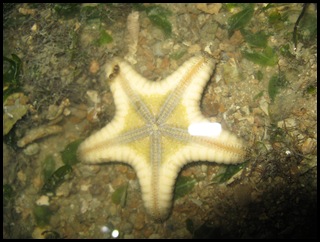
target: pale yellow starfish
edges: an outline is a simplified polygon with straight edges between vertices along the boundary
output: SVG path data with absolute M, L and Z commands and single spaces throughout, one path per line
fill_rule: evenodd
M 190 125 L 195 126 L 210 123 L 200 112 L 199 103 L 204 87 L 212 74 L 215 66 L 215 62 L 212 57 L 205 54 L 201 54 L 188 60 L 175 72 L 163 80 L 158 82 L 149 81 L 136 72 L 131 66 L 124 61 L 117 58 L 106 68 L 107 77 L 110 81 L 111 90 L 114 96 L 116 111 L 114 119 L 103 128 L 85 140 L 78 149 L 78 157 L 87 164 L 93 164 L 116 161 L 124 162 L 132 166 L 135 170 L 140 183 L 144 204 L 148 212 L 155 220 L 164 221 L 168 216 L 171 208 L 175 181 L 180 170 L 186 163 L 194 161 L 205 161 L 221 163 L 236 163 L 243 162 L 245 152 L 241 141 L 237 138 L 224 130 L 219 131 L 215 136 L 211 135 L 206 136 L 189 133 Z M 208 135 L 211 130 L 209 126 Z

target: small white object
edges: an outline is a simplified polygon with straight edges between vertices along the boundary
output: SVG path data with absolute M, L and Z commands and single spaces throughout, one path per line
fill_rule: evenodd
M 49 206 L 49 197 L 44 195 L 42 195 L 36 202 L 37 205 L 42 206 Z
M 101 229 L 102 234 L 103 233 L 107 233 L 111 231 L 110 230 L 107 226 L 102 226 Z
M 197 136 L 217 137 L 219 136 L 222 130 L 221 125 L 220 123 L 212 122 L 203 122 L 199 123 L 193 123 L 188 127 L 188 131 L 190 135 Z
M 113 230 L 111 235 L 112 235 L 113 238 L 117 238 L 119 235 L 119 231 L 117 230 Z
M 285 151 L 286 155 L 291 155 L 291 151 L 289 150 L 287 150 Z

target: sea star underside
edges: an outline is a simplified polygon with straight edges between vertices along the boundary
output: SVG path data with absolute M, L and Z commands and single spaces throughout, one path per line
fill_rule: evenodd
M 116 110 L 115 116 L 112 121 L 99 131 L 87 138 L 80 146 L 78 150 L 78 156 L 85 164 L 95 164 L 116 161 L 127 163 L 133 167 L 138 177 L 145 207 L 149 214 L 157 221 L 163 221 L 168 218 L 171 209 L 175 181 L 180 170 L 186 163 L 197 161 L 206 161 L 220 163 L 239 163 L 244 161 L 245 151 L 242 141 L 227 131 L 223 130 L 216 136 L 209 136 L 191 135 L 188 131 L 190 124 L 209 123 L 208 119 L 202 115 L 199 105 L 202 93 L 215 68 L 215 60 L 207 54 L 200 54 L 188 60 L 173 73 L 163 80 L 155 82 L 146 79 L 139 74 L 126 62 L 117 58 L 107 65 L 106 72 L 114 98 Z

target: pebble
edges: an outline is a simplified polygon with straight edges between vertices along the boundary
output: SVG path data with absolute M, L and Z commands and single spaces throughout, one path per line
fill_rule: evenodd
M 50 105 L 48 109 L 48 112 L 46 116 L 46 119 L 51 120 L 57 119 L 63 112 L 65 108 L 66 107 L 70 105 L 70 102 L 68 98 L 66 98 L 61 102 L 59 106 L 55 105 Z
M 113 179 L 111 183 L 113 188 L 116 189 L 122 185 L 124 184 L 124 180 L 123 176 L 120 175 L 118 176 L 114 179 Z
M 296 119 L 292 118 L 290 118 L 280 121 L 277 123 L 278 127 L 282 128 L 286 127 L 287 128 L 294 128 L 296 125 Z
M 98 92 L 94 90 L 88 90 L 86 93 L 87 100 L 90 106 L 93 105 L 99 104 L 101 101 L 101 99 Z
M 36 14 L 36 10 L 34 9 L 24 8 L 20 8 L 18 9 L 19 13 L 21 13 L 23 15 L 35 15 Z
M 26 147 L 23 151 L 23 153 L 27 155 L 28 156 L 32 156 L 38 153 L 40 149 L 39 145 L 36 143 L 32 144 L 31 144 Z
M 198 3 L 196 6 L 196 8 L 206 13 L 211 14 L 215 14 L 219 13 L 220 9 L 221 9 L 222 5 L 221 3 L 215 3 L 211 4 L 205 3 Z
M 100 67 L 99 63 L 97 62 L 99 61 L 94 60 L 92 62 L 91 60 L 89 71 L 91 72 L 89 73 L 95 74 L 99 71 Z
M 133 225 L 131 223 L 127 222 L 125 222 L 121 227 L 121 229 L 124 233 L 129 234 L 131 233 L 133 229 Z
M 94 165 L 96 166 L 80 166 L 79 168 L 81 175 L 84 178 L 82 179 L 89 177 L 96 176 L 96 174 L 98 174 L 101 169 L 101 166 Z
M 91 185 L 87 184 L 84 184 L 80 186 L 80 190 L 83 191 L 88 191 Z
M 45 195 L 42 195 L 36 202 L 37 205 L 42 206 L 49 206 L 49 197 Z
M 301 150 L 304 155 L 311 153 L 314 150 L 316 150 L 317 144 L 316 140 L 311 138 L 307 138 L 303 143 L 301 147 Z
M 70 109 L 69 109 L 72 115 L 71 116 L 69 119 L 72 123 L 79 123 L 86 118 L 87 114 L 87 106 L 85 105 L 80 105 L 76 107 L 70 107 Z
M 41 188 L 43 185 L 43 180 L 40 175 L 36 175 L 32 180 L 32 185 L 33 185 L 35 189 L 41 189 Z
M 98 116 L 100 112 L 101 114 L 101 108 L 97 107 L 99 108 L 92 107 L 88 109 L 87 118 L 87 120 L 91 123 L 96 123 L 100 122 L 100 121 Z
M 65 116 L 69 116 L 71 114 L 71 110 L 69 108 L 65 108 L 63 112 L 64 117 Z
M 265 97 L 262 97 L 260 101 L 259 102 L 259 106 L 262 111 L 268 116 L 269 116 L 269 103 L 266 99 Z
M 89 207 L 89 202 L 86 200 L 82 200 L 81 198 L 81 209 L 80 210 L 83 215 L 86 211 L 87 213 L 87 211 Z
M 190 46 L 189 45 L 188 52 L 189 54 L 193 54 L 197 53 L 201 51 L 201 46 L 198 44 L 194 44 Z
M 155 56 L 160 57 L 164 56 L 163 48 L 162 47 L 162 43 L 160 42 L 156 42 L 153 47 L 153 49 Z
M 71 189 L 70 184 L 67 182 L 64 183 L 60 186 L 57 188 L 56 192 L 56 196 L 59 197 L 68 197 L 70 193 Z
M 26 174 L 22 171 L 20 170 L 17 174 L 18 180 L 23 184 L 25 184 L 27 177 L 26 179 Z
M 135 230 L 139 230 L 143 229 L 143 228 L 145 224 L 145 215 L 141 213 L 134 213 L 129 217 L 129 221 L 134 225 Z
M 89 188 L 90 193 L 92 196 L 96 196 L 102 194 L 104 191 L 105 193 L 105 188 L 100 184 L 92 184 Z

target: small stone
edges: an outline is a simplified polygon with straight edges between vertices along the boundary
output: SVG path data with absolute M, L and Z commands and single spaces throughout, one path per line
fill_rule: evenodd
M 65 116 L 69 116 L 71 113 L 70 109 L 66 108 L 65 108 L 63 112 L 64 117 Z
M 136 220 L 134 225 L 135 229 L 139 230 L 143 229 L 143 228 L 145 225 L 145 218 L 144 214 L 140 213 L 138 213 L 136 217 Z
M 82 200 L 81 203 L 81 209 L 80 210 L 83 215 L 85 212 L 87 212 L 87 211 L 89 207 L 89 202 L 86 200 Z
M 201 165 L 201 171 L 204 173 L 206 173 L 208 169 L 208 166 L 206 165 Z
M 278 122 L 278 124 L 277 124 L 279 128 L 285 128 L 283 127 L 290 128 L 294 128 L 296 125 L 296 120 L 292 118 L 289 118 Z
M 301 147 L 301 150 L 304 155 L 309 154 L 314 150 L 316 149 L 317 144 L 316 140 L 309 138 L 307 138 L 303 143 Z
M 34 9 L 23 8 L 19 8 L 18 10 L 20 14 L 21 13 L 23 15 L 35 15 L 36 14 L 36 10 Z
M 266 100 L 263 96 L 259 102 L 260 109 L 267 115 L 269 116 L 269 104 L 267 100 Z
M 193 54 L 199 52 L 201 49 L 200 45 L 196 44 L 193 45 L 192 45 L 188 48 L 188 52 L 189 54 Z
M 39 29 L 38 28 L 37 24 L 35 24 L 31 27 L 31 31 L 35 32 Z
M 82 120 L 86 117 L 87 113 L 87 106 L 83 104 L 79 105 L 75 107 L 70 107 L 70 111 L 72 114 L 72 116 L 76 117 L 80 120 Z
M 46 119 L 51 120 L 57 119 L 63 112 L 65 108 L 66 107 L 70 105 L 70 102 L 68 98 L 66 98 L 61 102 L 59 106 L 55 105 L 50 105 L 48 109 L 48 112 L 46 116 Z
M 121 226 L 121 230 L 125 233 L 128 234 L 132 232 L 133 226 L 131 223 L 127 222 L 126 222 Z
M 81 184 L 80 190 L 83 191 L 88 191 L 90 187 L 90 185 L 88 184 L 83 184 L 82 186 Z
M 196 5 L 197 9 L 198 9 L 206 13 L 212 14 L 216 14 L 219 13 L 220 9 L 221 9 L 222 5 L 221 3 L 216 3 L 210 4 L 204 3 L 200 3 Z
M 70 189 L 71 191 L 69 184 L 70 183 L 63 183 L 62 185 L 57 188 L 56 192 L 56 196 L 59 197 L 68 197 L 70 193 Z
M 101 99 L 97 91 L 93 90 L 89 90 L 86 92 L 88 103 L 91 105 L 95 105 L 101 102 Z
M 112 186 L 115 190 L 116 189 L 122 185 L 123 183 L 124 185 L 124 180 L 123 182 L 124 178 L 121 176 L 117 176 L 116 178 L 112 180 Z
M 89 71 L 91 72 L 89 73 L 95 74 L 99 71 L 100 67 L 99 63 L 97 62 L 99 61 L 94 60 L 92 62 L 91 60 Z
M 25 183 L 26 181 L 26 174 L 22 171 L 20 170 L 17 174 L 18 179 L 20 182 Z
M 34 187 L 34 188 L 38 189 L 42 189 L 41 188 L 43 185 L 43 180 L 40 175 L 35 176 L 32 180 L 32 183 Z
M 39 145 L 36 143 L 28 145 L 23 151 L 25 155 L 26 154 L 28 156 L 32 156 L 38 153 L 40 149 Z
M 49 204 L 49 197 L 45 195 L 42 195 L 36 202 L 37 205 L 42 206 L 49 206 L 50 202 Z
M 89 187 L 90 194 L 93 196 L 96 196 L 102 194 L 104 191 L 105 193 L 105 188 L 100 184 L 93 184 L 93 185 Z
M 95 176 L 101 169 L 101 166 L 84 166 L 82 167 L 81 168 L 81 174 L 83 178 Z
M 213 116 L 217 116 L 219 113 L 220 105 L 219 103 L 208 100 L 205 104 L 204 106 L 203 104 L 203 111 L 206 115 L 210 117 Z

